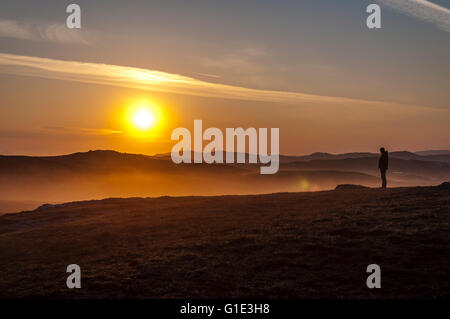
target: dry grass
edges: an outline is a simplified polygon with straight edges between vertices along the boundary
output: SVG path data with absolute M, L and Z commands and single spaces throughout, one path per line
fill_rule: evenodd
M 48 208 L 38 211 L 0 216 L 0 297 L 129 298 L 226 298 L 243 297 L 268 298 L 433 298 L 450 296 L 449 269 L 450 190 L 427 187 L 414 188 L 342 190 L 311 193 L 286 193 L 247 196 L 132 198 L 73 203 L 64 207 Z M 73 263 L 80 264 L 82 271 L 82 289 L 66 289 L 66 266 Z M 372 263 L 380 264 L 382 271 L 382 288 L 371 290 L 366 287 L 366 266 Z

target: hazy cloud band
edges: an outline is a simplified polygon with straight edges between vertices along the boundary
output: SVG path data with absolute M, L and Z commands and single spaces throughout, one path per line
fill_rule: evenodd
M 44 42 L 50 42 L 68 44 L 91 44 L 92 40 L 90 34 L 82 30 L 70 29 L 64 24 L 58 23 L 34 23 L 4 19 L 0 19 L 0 37 L 12 38 L 17 39 Z
M 287 103 L 310 102 L 349 103 L 377 103 L 371 101 L 347 98 L 326 96 L 271 90 L 260 90 L 208 82 L 185 76 L 163 72 L 131 67 L 94 63 L 60 60 L 0 53 L 0 72 L 3 73 L 82 82 L 133 88 L 154 91 L 209 97 Z
M 396 10 L 408 15 L 433 24 L 437 27 L 447 32 L 450 32 L 450 10 L 446 8 L 426 0 L 377 0 L 380 4 L 388 6 Z

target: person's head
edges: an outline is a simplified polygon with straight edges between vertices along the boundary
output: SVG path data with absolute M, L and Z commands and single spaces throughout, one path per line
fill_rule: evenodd
M 381 147 L 380 149 L 380 153 L 383 154 L 385 151 L 384 147 Z

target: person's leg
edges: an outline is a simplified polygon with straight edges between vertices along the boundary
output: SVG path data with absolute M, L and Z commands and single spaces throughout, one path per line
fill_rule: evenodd
M 383 184 L 383 173 L 382 169 L 380 169 L 380 173 L 381 183 L 381 188 Z
M 382 188 L 386 188 L 387 184 L 386 175 L 386 170 L 381 170 L 382 186 Z

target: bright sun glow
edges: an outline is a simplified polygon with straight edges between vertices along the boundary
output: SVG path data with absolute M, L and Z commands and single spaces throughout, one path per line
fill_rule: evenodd
M 147 109 L 141 109 L 136 111 L 133 117 L 134 125 L 138 128 L 144 130 L 151 128 L 153 125 L 155 120 L 153 114 Z
M 146 139 L 154 139 L 160 136 L 163 129 L 166 116 L 163 113 L 162 107 L 153 101 L 144 100 L 133 100 L 128 102 L 126 107 L 123 110 L 121 117 L 124 128 L 130 137 Z

